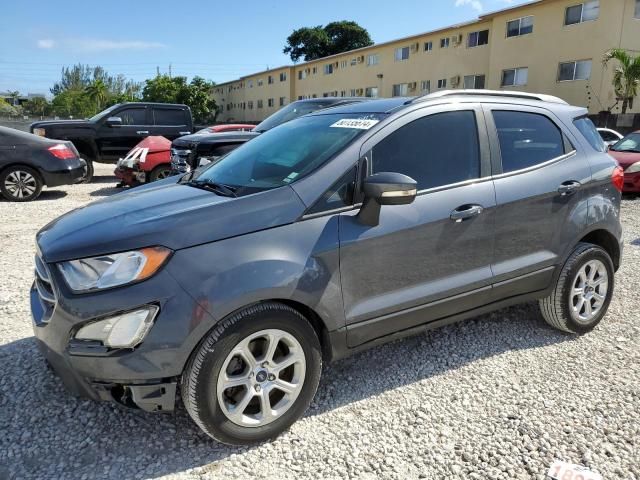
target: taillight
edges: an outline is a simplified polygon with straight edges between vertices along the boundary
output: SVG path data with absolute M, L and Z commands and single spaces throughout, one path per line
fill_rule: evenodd
M 67 146 L 64 144 L 58 144 L 48 148 L 48 151 L 56 157 L 60 159 L 69 159 L 76 158 L 76 154 Z
M 618 166 L 614 168 L 612 175 L 611 181 L 613 185 L 619 192 L 623 192 L 624 176 L 624 172 L 622 166 Z

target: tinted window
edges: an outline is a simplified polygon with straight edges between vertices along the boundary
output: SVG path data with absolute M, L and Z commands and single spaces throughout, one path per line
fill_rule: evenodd
M 599 131 L 600 136 L 601 136 L 604 141 L 618 141 L 619 139 L 617 136 L 610 132 L 604 131 Z
M 602 152 L 606 151 L 606 147 L 604 143 L 600 134 L 591 120 L 586 117 L 585 117 L 574 120 L 574 124 L 576 127 L 595 150 Z
M 503 172 L 507 173 L 537 165 L 565 154 L 563 134 L 557 126 L 547 117 L 543 115 L 532 113 L 508 111 L 494 111 L 493 116 L 496 126 L 501 149 Z
M 184 110 L 168 109 L 154 109 L 153 112 L 155 125 L 182 126 L 186 125 L 186 116 Z
M 354 167 L 342 177 L 328 190 L 323 195 L 309 210 L 308 213 L 317 213 L 337 209 L 343 207 L 353 205 L 353 197 L 355 186 L 355 180 L 356 170 Z
M 640 133 L 631 133 L 619 141 L 611 147 L 612 150 L 625 152 L 623 151 L 631 152 L 640 153 Z
M 457 111 L 426 116 L 404 126 L 392 133 L 374 147 L 372 152 L 373 172 L 398 172 L 409 176 L 417 181 L 419 190 L 451 184 L 480 177 L 480 161 L 477 126 L 474 111 Z
M 123 125 L 143 125 L 147 124 L 146 115 L 146 110 L 143 108 L 130 108 L 119 111 L 113 115 L 119 117 L 121 117 Z

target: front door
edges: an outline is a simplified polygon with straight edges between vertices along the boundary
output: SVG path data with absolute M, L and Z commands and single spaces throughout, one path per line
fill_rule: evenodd
M 122 118 L 122 125 L 118 126 L 109 126 L 104 123 L 99 127 L 97 138 L 98 147 L 100 151 L 101 159 L 109 161 L 116 161 L 120 158 L 124 158 L 131 149 L 139 142 L 150 134 L 151 123 L 147 109 L 143 106 L 126 106 L 110 115 Z
M 383 336 L 473 308 L 485 303 L 490 296 L 492 273 L 490 266 L 493 250 L 493 231 L 495 207 L 495 194 L 490 175 L 489 151 L 483 116 L 479 106 L 467 104 L 454 108 L 431 107 L 412 112 L 376 134 L 364 147 L 371 173 L 387 171 L 404 173 L 418 182 L 418 195 L 413 204 L 381 207 L 380 223 L 374 227 L 364 225 L 357 219 L 357 212 L 343 213 L 340 219 L 340 267 L 349 345 L 353 347 Z

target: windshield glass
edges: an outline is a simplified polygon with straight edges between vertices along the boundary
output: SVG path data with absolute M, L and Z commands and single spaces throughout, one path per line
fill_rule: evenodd
M 332 101 L 320 102 L 294 102 L 276 112 L 255 127 L 254 131 L 261 133 L 299 117 L 316 111 L 331 105 L 336 102 Z
M 116 109 L 119 105 L 120 104 L 116 104 L 100 112 L 89 119 L 89 121 L 94 122 L 98 121 L 102 118 L 109 116 L 109 113 Z
M 625 151 L 636 152 L 640 152 L 640 133 L 633 133 L 628 135 L 619 141 L 611 147 L 611 150 L 624 152 Z
M 308 174 L 326 162 L 384 117 L 380 114 L 350 114 L 342 113 L 304 117 L 280 126 L 259 136 L 223 157 L 200 173 L 193 181 L 198 182 L 214 182 L 234 189 L 235 193 L 240 196 L 275 188 L 292 183 Z

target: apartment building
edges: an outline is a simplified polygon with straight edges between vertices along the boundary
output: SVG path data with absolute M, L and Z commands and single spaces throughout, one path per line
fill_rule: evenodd
M 616 101 L 612 83 L 614 65 L 602 67 L 603 54 L 611 48 L 621 48 L 640 55 L 640 0 L 536 0 L 523 5 L 482 15 L 476 20 L 299 64 L 261 72 L 219 85 L 214 90 L 214 98 L 221 109 L 218 119 L 222 121 L 260 121 L 289 102 L 300 99 L 333 96 L 354 96 L 383 97 L 420 95 L 443 89 L 471 88 L 510 89 L 545 93 L 558 96 L 573 104 L 585 106 L 593 113 L 610 108 Z M 634 112 L 640 112 L 640 102 L 635 102 Z

